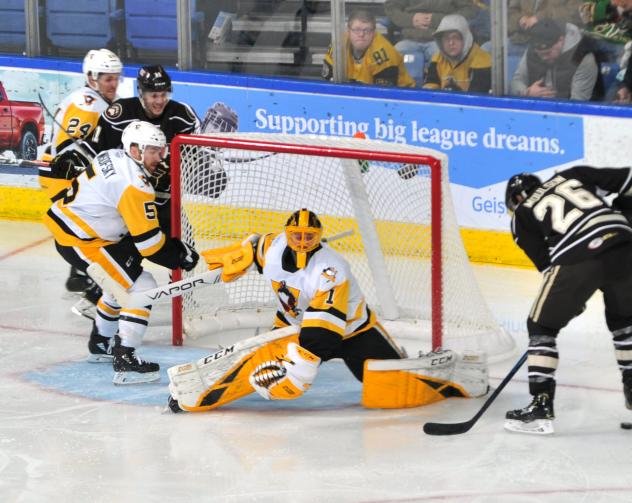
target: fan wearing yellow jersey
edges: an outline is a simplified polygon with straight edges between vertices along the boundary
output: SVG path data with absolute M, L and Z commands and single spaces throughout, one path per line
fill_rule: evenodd
M 376 19 L 369 11 L 357 10 L 350 14 L 347 24 L 348 28 L 344 42 L 344 52 L 346 60 L 346 80 L 370 84 L 405 87 L 415 87 L 415 81 L 409 74 L 403 62 L 403 57 L 386 38 L 376 31 Z M 324 59 L 323 72 L 323 77 L 330 81 L 333 77 L 333 49 L 331 46 Z
M 57 196 L 44 218 L 44 222 L 54 236 L 57 250 L 66 261 L 83 272 L 92 263 L 99 263 L 111 278 L 131 293 L 154 288 L 157 284 L 150 272 L 143 270 L 141 263 L 144 257 L 169 269 L 182 268 L 189 271 L 197 264 L 198 256 L 193 248 L 177 239 L 165 236 L 158 223 L 154 189 L 149 181 L 153 172 L 165 156 L 166 138 L 158 127 L 146 122 L 134 121 L 124 129 L 122 140 L 124 149 L 112 149 L 99 153 L 89 167 L 73 180 L 70 188 Z M 97 304 L 96 316 L 89 342 L 90 362 L 112 361 L 115 373 L 113 381 L 116 385 L 159 380 L 159 364 L 145 362 L 136 356 L 135 350 L 141 343 L 148 324 L 151 306 L 141 308 L 119 305 L 112 294 L 103 293 Z

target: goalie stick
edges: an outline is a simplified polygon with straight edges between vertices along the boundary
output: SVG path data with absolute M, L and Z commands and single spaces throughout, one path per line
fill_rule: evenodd
M 99 263 L 92 263 L 87 267 L 87 272 L 102 289 L 112 294 L 121 305 L 127 307 L 141 307 L 149 305 L 153 305 L 164 302 L 198 288 L 212 285 L 221 282 L 222 268 L 212 270 L 152 289 L 140 292 L 129 292 L 111 277 Z M 332 242 L 351 235 L 355 232 L 351 229 L 321 240 L 325 242 Z
M 484 413 L 522 366 L 525 362 L 529 352 L 525 352 L 520 358 L 494 391 L 485 402 L 481 408 L 470 420 L 459 423 L 439 423 L 431 422 L 425 423 L 423 427 L 424 433 L 431 435 L 452 435 L 464 433 L 470 430 L 473 426 Z

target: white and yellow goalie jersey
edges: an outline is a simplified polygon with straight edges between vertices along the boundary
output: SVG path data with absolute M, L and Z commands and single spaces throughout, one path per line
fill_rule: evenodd
M 311 255 L 305 268 L 299 270 L 291 266 L 289 271 L 284 266 L 284 260 L 287 265 L 287 254 L 292 253 L 287 244 L 285 233 L 275 235 L 266 235 L 261 238 L 256 255 L 256 261 L 275 292 L 278 308 L 275 324 L 276 328 L 291 325 L 299 327 L 301 335 L 337 335 L 344 339 L 351 337 L 367 330 L 376 324 L 376 317 L 368 307 L 356 279 L 352 274 L 348 262 L 338 253 L 326 244 L 322 243 Z
M 112 149 L 100 153 L 88 168 L 72 181 L 72 186 L 58 197 L 44 217 L 44 222 L 50 230 L 59 244 L 66 246 L 91 247 L 100 247 L 115 243 L 130 233 L 136 247 L 142 255 L 146 257 L 154 254 L 162 247 L 166 239 L 158 224 L 154 190 L 149 182 L 143 169 L 126 154 L 124 150 Z
M 51 145 L 51 158 L 68 148 L 75 148 L 72 138 L 85 140 L 96 127 L 100 116 L 110 105 L 98 92 L 88 86 L 84 86 L 70 93 L 60 104 L 56 112 Z

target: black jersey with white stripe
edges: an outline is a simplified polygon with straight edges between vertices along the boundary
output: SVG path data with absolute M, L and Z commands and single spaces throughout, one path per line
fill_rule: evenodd
M 605 198 L 611 194 L 619 194 L 621 199 L 632 198 L 632 170 L 628 168 L 596 168 L 585 166 L 577 166 L 558 173 L 543 183 L 525 200 L 518 205 L 513 215 L 511 226 L 515 242 L 521 247 L 541 272 L 552 265 L 574 264 L 593 257 L 606 250 L 623 242 L 632 241 L 632 227 L 625 216 L 611 207 Z
M 118 100 L 108 107 L 99 119 L 97 126 L 89 140 L 91 148 L 97 153 L 109 149 L 122 147 L 121 139 L 123 131 L 128 124 L 135 120 L 147 121 L 159 127 L 166 137 L 168 144 L 178 134 L 186 134 L 198 132 L 200 125 L 199 119 L 193 110 L 187 105 L 174 100 L 168 102 L 161 116 L 154 118 L 148 118 L 139 97 L 132 97 Z

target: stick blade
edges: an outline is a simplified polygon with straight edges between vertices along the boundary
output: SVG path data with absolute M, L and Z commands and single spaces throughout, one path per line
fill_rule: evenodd
M 465 422 L 457 423 L 442 423 L 428 422 L 423 425 L 423 430 L 425 434 L 440 436 L 461 434 L 470 430 L 473 424 L 470 420 Z

